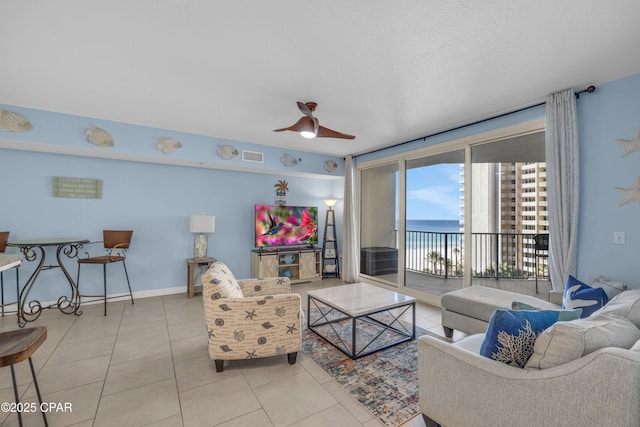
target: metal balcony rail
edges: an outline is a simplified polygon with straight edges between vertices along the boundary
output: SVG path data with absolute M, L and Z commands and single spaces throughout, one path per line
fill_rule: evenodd
M 535 251 L 534 234 L 502 233 L 472 233 L 472 256 L 471 263 L 472 277 L 479 278 L 502 278 L 525 279 L 533 278 L 548 279 L 549 275 L 547 265 L 547 251 Z M 462 277 L 465 263 L 463 255 L 464 241 L 464 234 L 459 232 L 437 232 L 406 230 L 406 252 L 405 261 L 407 270 L 446 278 L 451 277 Z

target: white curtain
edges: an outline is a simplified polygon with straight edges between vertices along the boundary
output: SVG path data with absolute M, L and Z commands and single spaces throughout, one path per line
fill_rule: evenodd
M 569 89 L 549 95 L 546 101 L 546 132 L 545 149 L 547 182 L 549 234 L 549 271 L 553 290 L 563 290 L 567 275 L 576 273 L 579 196 L 579 155 L 576 110 L 576 98 L 573 90 Z
M 357 193 L 356 170 L 354 159 L 350 155 L 345 158 L 345 186 L 344 191 L 343 222 L 343 242 L 344 248 L 343 253 L 342 280 L 349 283 L 357 282 L 359 277 L 359 245 L 358 222 L 358 204 Z

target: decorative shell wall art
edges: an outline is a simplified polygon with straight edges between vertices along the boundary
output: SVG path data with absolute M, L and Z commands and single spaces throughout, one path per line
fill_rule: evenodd
M 108 132 L 101 128 L 94 126 L 85 131 L 88 141 L 93 144 L 100 147 L 113 147 L 114 141 L 112 137 Z
M 628 203 L 633 202 L 640 202 L 640 177 L 637 177 L 632 187 L 630 188 L 624 188 L 616 187 L 615 190 L 623 194 L 625 198 L 620 202 L 619 202 L 618 206 L 622 206 Z
M 336 162 L 331 160 L 329 160 L 324 162 L 324 169 L 328 172 L 330 173 L 337 169 L 338 166 Z
M 229 160 L 235 157 L 239 154 L 239 151 L 232 146 L 227 144 L 223 145 L 220 145 L 217 152 L 218 156 L 224 159 L 225 160 Z
M 622 158 L 634 152 L 640 152 L 640 128 L 639 128 L 634 138 L 629 140 L 622 139 L 618 139 L 617 142 L 626 145 L 626 149 L 624 153 L 619 157 Z
M 158 138 L 158 142 L 156 145 L 157 149 L 166 154 L 171 154 L 177 151 L 182 148 L 182 144 L 178 141 L 174 139 L 166 137 Z
M 28 119 L 21 115 L 17 113 L 8 110 L 0 109 L 0 130 L 10 131 L 15 132 L 25 132 L 31 130 L 32 126 Z
M 291 167 L 296 166 L 299 161 L 302 161 L 302 159 L 296 159 L 296 157 L 290 154 L 284 154 L 281 158 L 281 160 L 282 164 L 286 167 Z

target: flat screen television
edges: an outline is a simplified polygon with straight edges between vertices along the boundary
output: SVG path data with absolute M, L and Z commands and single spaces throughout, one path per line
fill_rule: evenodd
M 313 207 L 274 205 L 255 205 L 255 244 L 257 248 L 302 245 L 312 246 L 318 243 L 318 238 L 317 234 L 318 226 L 318 207 Z

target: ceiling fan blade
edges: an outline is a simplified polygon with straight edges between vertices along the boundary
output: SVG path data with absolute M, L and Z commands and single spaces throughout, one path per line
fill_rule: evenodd
M 279 132 L 289 130 L 289 131 L 300 132 L 304 130 L 308 130 L 314 125 L 311 122 L 310 118 L 306 116 L 302 116 L 297 122 L 290 126 L 285 128 L 275 129 L 274 132 Z
M 300 111 L 305 115 L 311 118 L 313 118 L 312 110 L 304 103 L 298 101 L 297 104 Z
M 318 132 L 317 133 L 317 137 L 342 138 L 340 139 L 355 139 L 355 137 L 356 136 L 347 134 L 332 130 L 322 126 L 319 126 Z

